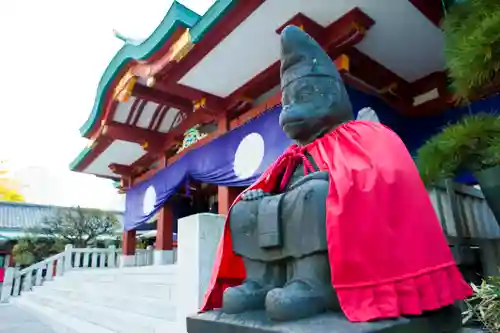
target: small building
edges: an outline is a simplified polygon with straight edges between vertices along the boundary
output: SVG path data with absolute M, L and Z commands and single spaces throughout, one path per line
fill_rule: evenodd
M 466 113 L 488 110 L 500 104 L 500 98 L 496 96 L 475 103 L 467 109 L 455 107 L 453 94 L 448 91 L 443 55 L 444 39 L 439 24 L 444 15 L 443 2 L 434 0 L 357 0 L 347 1 L 313 0 L 217 0 L 202 17 L 175 1 L 155 31 L 140 44 L 127 42 L 111 61 L 98 84 L 94 106 L 87 120 L 80 130 L 82 136 L 89 139 L 89 144 L 71 164 L 72 170 L 120 181 L 119 190 L 126 193 L 123 252 L 127 256 L 133 255 L 136 232 L 156 215 L 156 250 L 161 254 L 172 250 L 177 218 L 198 212 L 209 211 L 226 214 L 232 202 L 242 189 L 250 185 L 290 143 L 278 124 L 281 101 L 279 70 L 279 32 L 287 25 L 292 24 L 300 27 L 314 37 L 334 59 L 347 87 L 355 112 L 367 107 L 375 110 L 379 120 L 398 133 L 412 153 L 443 126 L 458 119 Z M 465 234 L 458 231 L 458 217 L 449 212 L 450 199 L 440 194 L 432 196 L 444 226 L 452 219 L 454 224 L 446 233 L 451 239 L 488 234 L 500 238 L 499 226 L 478 227 L 488 214 L 476 219 L 484 208 L 480 196 L 473 199 L 475 212 L 465 223 L 475 224 Z
M 44 220 L 57 214 L 61 209 L 66 210 L 72 208 L 66 207 L 43 205 L 19 202 L 8 202 L 0 201 L 0 284 L 3 280 L 4 269 L 14 264 L 12 259 L 11 252 L 13 247 L 17 242 L 17 240 L 26 236 L 33 235 L 29 231 L 42 225 Z M 111 212 L 117 215 L 118 222 L 123 223 L 123 212 Z

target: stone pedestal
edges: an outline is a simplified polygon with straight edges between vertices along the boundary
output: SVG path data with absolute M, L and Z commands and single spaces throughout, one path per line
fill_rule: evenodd
M 176 304 L 177 316 L 179 325 L 178 332 L 186 332 L 186 317 L 198 311 L 208 286 L 212 271 L 218 245 L 223 232 L 225 217 L 220 215 L 212 214 L 197 214 L 180 219 L 178 223 L 177 275 L 178 279 L 175 290 L 177 302 Z
M 135 266 L 135 255 L 121 255 L 120 258 L 120 263 L 119 267 L 131 267 Z
M 172 250 L 154 250 L 153 255 L 153 264 L 156 265 L 165 265 L 174 264 L 174 251 Z
M 250 312 L 238 315 L 228 315 L 218 311 L 213 311 L 192 316 L 187 318 L 187 333 L 194 333 L 313 333 L 430 333 L 452 333 L 461 331 L 461 319 L 460 310 L 455 307 L 448 307 L 435 312 L 431 312 L 423 316 L 364 323 L 353 323 L 348 321 L 342 313 L 327 313 L 309 318 L 291 322 L 273 322 L 268 319 L 264 311 Z

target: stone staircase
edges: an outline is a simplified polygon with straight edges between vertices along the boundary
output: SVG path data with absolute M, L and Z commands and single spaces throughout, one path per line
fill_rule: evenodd
M 153 253 L 151 249 L 137 251 L 134 256 L 121 256 L 121 249 L 73 249 L 69 247 L 66 251 L 20 271 L 7 269 L 3 287 L 0 291 L 0 302 L 12 302 L 20 308 L 36 315 L 57 333 L 186 333 L 186 317 L 198 311 L 208 284 L 218 244 L 223 231 L 224 216 L 210 214 L 197 214 L 179 220 L 178 231 L 178 246 L 175 264 L 153 266 Z M 451 238 L 467 236 L 493 235 L 490 241 L 500 244 L 500 230 L 481 196 L 468 190 L 455 190 L 454 199 L 449 194 L 447 190 L 439 189 L 430 194 L 446 235 Z M 499 261 L 488 260 L 494 264 Z M 135 267 L 123 267 L 130 264 Z M 457 256 L 458 263 L 461 258 Z
M 16 304 L 39 315 L 42 320 L 59 332 L 104 333 L 174 333 L 178 332 L 176 317 L 175 292 L 176 278 L 176 265 L 132 267 L 101 270 L 100 269 L 78 270 L 67 272 L 63 278 L 48 282 L 43 286 L 12 300 Z
M 0 303 L 12 303 L 24 311 L 29 311 L 57 333 L 186 333 L 186 317 L 197 312 L 208 284 L 218 243 L 223 231 L 224 217 L 212 214 L 199 214 L 180 219 L 179 224 L 178 245 L 175 264 L 159 265 L 152 265 L 153 252 L 146 250 L 138 251 L 132 259 L 120 255 L 121 250 L 111 247 L 107 249 L 75 249 L 68 245 L 64 252 L 19 271 L 9 267 L 6 273 L 4 284 L 0 291 Z M 124 263 L 132 263 L 134 267 L 124 267 Z

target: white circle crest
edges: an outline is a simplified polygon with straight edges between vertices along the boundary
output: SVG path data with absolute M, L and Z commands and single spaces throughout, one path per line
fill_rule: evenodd
M 264 138 L 258 133 L 254 132 L 243 138 L 236 151 L 234 159 L 233 169 L 236 176 L 241 179 L 245 179 L 253 176 L 260 166 L 264 158 L 265 148 Z
M 156 193 L 155 189 L 153 185 L 150 185 L 145 192 L 145 194 L 143 200 L 143 211 L 144 215 L 148 215 L 149 214 L 154 210 L 156 202 Z

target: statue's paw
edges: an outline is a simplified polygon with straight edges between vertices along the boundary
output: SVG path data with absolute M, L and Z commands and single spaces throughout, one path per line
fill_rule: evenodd
M 306 283 L 299 281 L 295 281 L 288 284 L 283 288 L 275 288 L 268 293 L 265 301 L 266 311 L 270 319 L 277 321 L 286 321 L 295 320 L 312 316 L 326 311 L 328 306 L 324 293 L 311 287 Z
M 236 314 L 254 310 L 263 309 L 265 304 L 265 297 L 270 288 L 262 287 L 259 283 L 252 281 L 245 281 L 242 285 L 228 288 L 224 291 L 223 298 L 223 304 L 222 311 L 228 314 Z
M 251 190 L 247 191 L 242 194 L 241 199 L 245 201 L 257 200 L 262 198 L 265 196 L 269 195 L 269 194 L 260 189 L 254 189 L 256 190 Z

